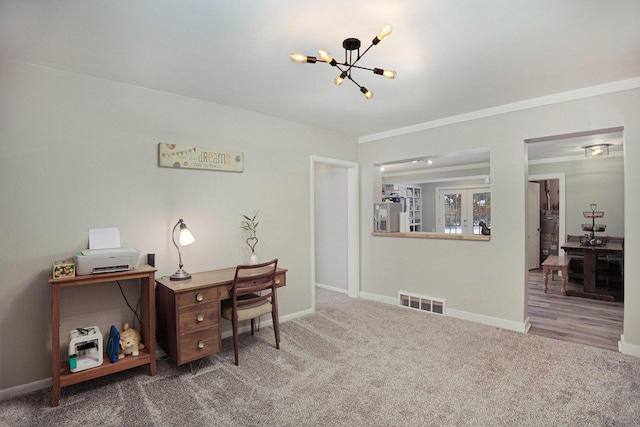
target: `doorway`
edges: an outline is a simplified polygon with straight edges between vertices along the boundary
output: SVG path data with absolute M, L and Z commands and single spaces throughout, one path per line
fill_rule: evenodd
M 318 274 L 322 275 L 331 268 L 336 267 L 338 276 L 333 276 L 336 283 L 346 283 L 346 292 L 350 297 L 359 298 L 359 256 L 358 233 L 358 164 L 354 162 L 311 156 L 311 237 L 312 305 L 315 311 L 315 290 Z M 338 245 L 342 247 L 345 260 L 336 259 L 331 248 Z M 340 222 L 341 232 L 336 232 L 332 225 Z M 325 242 L 327 235 L 331 235 L 329 243 Z M 332 195 L 340 198 L 341 202 L 333 199 Z M 331 274 L 337 273 L 333 270 Z
M 527 269 L 532 270 L 540 267 L 542 262 L 550 255 L 562 255 L 560 247 L 564 241 L 565 219 L 565 174 L 560 174 L 535 175 L 529 176 L 528 196 L 527 247 Z
M 622 127 L 526 140 L 527 148 L 529 192 L 539 189 L 540 195 L 527 202 L 527 283 L 525 293 L 526 316 L 530 325 L 529 333 L 609 349 L 617 352 L 624 318 L 623 302 L 607 302 L 577 297 L 566 297 L 560 293 L 560 280 L 553 282 L 549 279 L 549 293 L 542 292 L 542 272 L 540 268 L 531 269 L 537 262 L 529 261 L 532 249 L 531 240 L 536 239 L 535 233 L 531 232 L 533 222 L 539 224 L 540 262 L 548 255 L 564 255 L 562 248 L 568 234 L 581 234 L 584 211 L 589 209 L 590 203 L 597 203 L 607 211 L 607 235 L 624 234 L 624 175 L 622 141 Z M 611 149 L 609 156 L 590 158 L 585 150 L 591 144 L 604 144 Z M 567 288 L 583 289 L 580 282 L 569 282 Z M 547 156 L 544 150 L 551 150 L 555 155 Z M 570 184 L 565 191 L 565 182 Z M 532 219 L 536 214 L 540 219 Z

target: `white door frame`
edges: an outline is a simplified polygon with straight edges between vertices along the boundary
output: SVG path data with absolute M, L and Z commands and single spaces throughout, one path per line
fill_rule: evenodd
M 321 164 L 341 168 L 345 168 L 347 173 L 347 255 L 348 293 L 349 297 L 358 298 L 360 294 L 359 277 L 359 242 L 358 219 L 359 214 L 358 203 L 358 163 L 347 161 L 316 156 L 312 155 L 310 159 L 310 169 L 311 177 L 310 181 L 311 189 L 310 193 L 311 213 L 311 268 L 312 278 L 311 282 L 312 292 L 312 305 L 315 312 L 315 283 L 316 279 L 315 250 L 315 164 Z

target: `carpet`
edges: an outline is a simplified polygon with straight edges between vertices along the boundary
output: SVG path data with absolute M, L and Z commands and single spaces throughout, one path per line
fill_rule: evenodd
M 600 349 L 507 330 L 355 298 L 317 288 L 317 313 L 281 324 L 281 350 L 275 350 L 272 327 L 264 327 L 253 336 L 246 334 L 240 337 L 240 367 L 233 364 L 233 346 L 230 338 L 224 339 L 222 352 L 202 360 L 198 373 L 192 374 L 189 365 L 177 367 L 168 360 L 158 360 L 157 375 L 150 378 L 147 368 L 139 368 L 62 389 L 60 407 L 50 408 L 51 390 L 42 390 L 0 402 L 0 425 L 7 426 L 184 426 L 191 425 L 216 426 L 640 426 L 640 358 Z

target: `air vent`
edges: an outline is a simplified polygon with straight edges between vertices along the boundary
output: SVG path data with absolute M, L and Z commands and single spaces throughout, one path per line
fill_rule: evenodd
M 444 299 L 418 295 L 402 291 L 398 291 L 398 302 L 399 306 L 413 309 L 419 311 L 428 312 L 440 315 L 445 315 L 445 306 L 446 300 Z

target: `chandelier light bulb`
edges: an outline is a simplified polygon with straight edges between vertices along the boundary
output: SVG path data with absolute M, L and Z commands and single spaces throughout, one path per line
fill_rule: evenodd
M 390 79 L 395 79 L 397 75 L 396 71 L 392 70 L 384 70 L 383 74 L 382 75 L 387 78 Z
M 335 66 L 337 62 L 335 60 L 328 52 L 327 50 L 322 49 L 318 51 L 318 54 L 321 60 L 328 63 L 333 66 Z
M 373 97 L 373 93 L 364 87 L 361 87 L 360 89 L 361 91 L 367 99 L 371 99 Z
M 334 79 L 334 84 L 338 86 L 342 84 L 346 76 L 346 74 L 344 73 L 342 73 Z
M 290 58 L 292 62 L 303 63 L 307 62 L 307 56 L 302 54 L 298 52 L 293 52 L 292 54 L 291 52 Z
M 376 45 L 386 37 L 391 34 L 392 30 L 392 28 L 391 24 L 387 24 L 382 27 L 382 28 L 378 33 L 376 37 L 373 41 L 373 44 Z
M 373 70 L 374 74 L 382 75 L 382 76 L 387 78 L 390 79 L 394 79 L 397 75 L 397 73 L 393 70 L 385 70 L 378 68 L 374 68 Z

